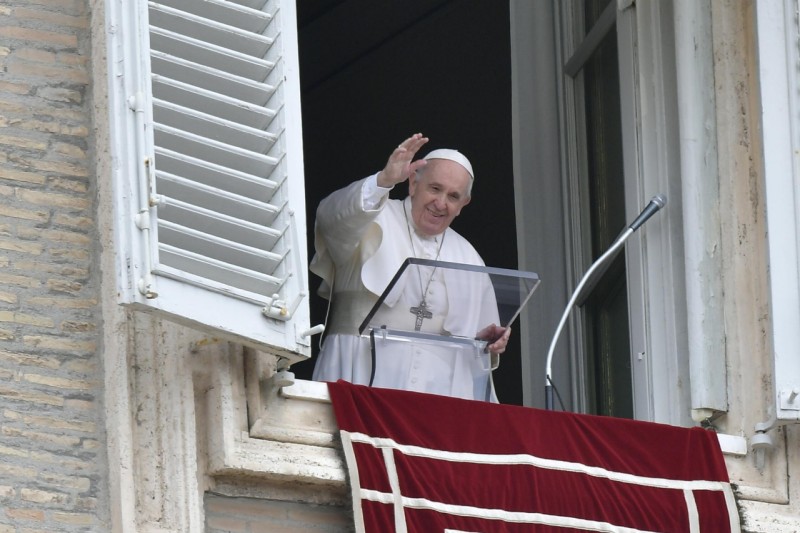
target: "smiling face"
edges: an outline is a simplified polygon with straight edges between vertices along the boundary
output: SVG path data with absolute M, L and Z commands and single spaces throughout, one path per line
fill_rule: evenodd
M 470 202 L 469 189 L 471 177 L 465 168 L 458 163 L 444 159 L 431 159 L 419 172 L 417 177 L 409 180 L 409 195 L 411 199 L 411 215 L 417 230 L 424 235 L 433 236 L 442 233 L 460 213 L 462 208 Z

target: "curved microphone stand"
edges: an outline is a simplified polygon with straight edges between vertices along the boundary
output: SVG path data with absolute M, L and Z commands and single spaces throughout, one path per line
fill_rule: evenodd
M 666 204 L 668 199 L 660 194 L 653 197 L 649 203 L 629 227 L 619 236 L 605 253 L 593 263 L 581 279 L 568 303 L 560 320 L 550 344 L 546 361 L 545 406 L 547 410 L 553 410 L 553 396 L 552 361 L 556 344 L 561 332 L 572 309 L 586 284 L 593 273 L 610 259 L 614 257 L 630 236 L 654 214 Z

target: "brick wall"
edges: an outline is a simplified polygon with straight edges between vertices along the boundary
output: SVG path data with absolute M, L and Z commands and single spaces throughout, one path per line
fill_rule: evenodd
M 110 217 L 108 206 L 97 206 L 97 176 L 108 174 L 108 158 L 103 117 L 92 123 L 93 104 L 103 113 L 105 79 L 92 80 L 91 27 L 101 27 L 103 0 L 0 0 L 0 533 L 111 531 L 111 512 L 119 526 L 135 532 L 134 514 L 152 529 L 166 525 L 182 507 L 169 508 L 169 497 L 157 511 L 139 517 L 140 504 L 115 505 L 107 496 L 121 478 L 142 484 L 125 493 L 138 495 L 149 486 L 117 464 L 108 464 L 103 401 L 102 304 L 98 217 Z M 205 523 L 208 532 L 314 532 L 343 533 L 353 530 L 349 511 L 343 507 L 253 498 L 229 498 L 207 494 Z M 99 38 L 96 62 L 102 60 L 104 39 Z M 126 421 L 131 413 L 121 413 L 118 420 Z
M 89 23 L 88 0 L 0 0 L 0 533 L 51 531 L 108 531 L 106 466 L 102 416 L 102 367 L 97 353 L 100 323 L 92 167 Z
M 341 507 L 250 498 L 238 498 L 207 494 L 205 499 L 206 525 L 206 533 L 344 533 L 354 531 L 352 523 L 352 512 Z

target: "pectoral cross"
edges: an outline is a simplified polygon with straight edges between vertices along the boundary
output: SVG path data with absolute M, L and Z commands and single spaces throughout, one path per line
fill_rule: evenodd
M 424 299 L 423 299 L 418 306 L 410 308 L 410 313 L 416 315 L 415 330 L 420 331 L 422 326 L 423 320 L 432 318 L 433 316 L 432 312 L 428 310 L 428 305 Z

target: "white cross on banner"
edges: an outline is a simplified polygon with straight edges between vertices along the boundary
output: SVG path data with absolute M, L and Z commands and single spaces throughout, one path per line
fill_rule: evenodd
M 699 428 L 684 428 L 631 420 L 547 411 L 403 391 L 365 387 L 341 381 L 329 385 L 349 472 L 356 529 L 360 533 L 493 533 L 606 531 L 611 532 L 740 532 L 739 515 L 716 434 Z

